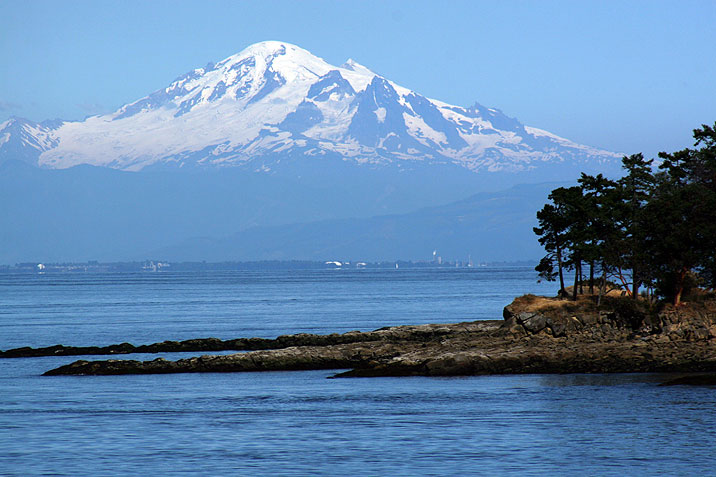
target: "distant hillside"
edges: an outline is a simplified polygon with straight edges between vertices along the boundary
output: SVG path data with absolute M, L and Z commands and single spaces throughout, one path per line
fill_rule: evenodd
M 149 252 L 148 255 L 168 260 L 280 260 L 291 259 L 314 260 L 366 260 L 370 261 L 431 259 L 433 250 L 446 260 L 467 261 L 469 256 L 476 262 L 487 262 L 537 259 L 542 252 L 532 231 L 536 224 L 535 213 L 546 200 L 550 191 L 560 185 L 555 183 L 517 186 L 497 193 L 481 193 L 464 200 L 443 206 L 422 209 L 408 214 L 381 216 L 371 218 L 330 220 L 270 227 L 254 227 L 224 238 L 196 238 Z
M 28 261 L 139 260 L 162 257 L 174 260 L 228 260 L 360 258 L 366 260 L 427 259 L 435 248 L 446 258 L 465 260 L 469 252 L 475 261 L 509 261 L 538 258 L 540 252 L 530 231 L 536 214 L 553 185 L 522 186 L 498 193 L 484 192 L 458 202 L 477 186 L 426 176 L 421 179 L 423 187 L 416 187 L 416 175 L 396 174 L 379 183 L 370 175 L 360 178 L 361 187 L 345 189 L 339 179 L 322 185 L 302 182 L 296 178 L 258 174 L 247 176 L 225 172 L 195 174 L 156 172 L 131 173 L 87 166 L 61 170 L 40 170 L 15 161 L 0 166 L 0 263 L 11 264 Z M 450 205 L 429 208 L 425 207 L 452 197 Z
M 449 167 L 436 177 L 427 172 L 374 174 L 346 165 L 345 169 L 325 170 L 322 175 L 325 181 L 310 181 L 288 175 L 243 174 L 229 170 L 186 173 L 179 171 L 145 171 L 133 173 L 89 166 L 80 166 L 63 170 L 43 170 L 12 161 L 0 166 L 0 263 L 11 264 L 28 261 L 143 260 L 155 251 L 180 244 L 195 237 L 225 237 L 245 231 L 242 245 L 236 249 L 222 248 L 228 256 L 208 251 L 205 259 L 226 260 L 230 259 L 257 260 L 266 257 L 293 259 L 318 256 L 298 247 L 297 231 L 325 227 L 319 235 L 335 237 L 333 247 L 340 247 L 350 241 L 374 243 L 366 237 L 368 228 L 378 232 L 398 220 L 410 220 L 410 228 L 425 234 L 428 228 L 442 220 L 435 212 L 421 210 L 420 215 L 371 219 L 353 229 L 347 225 L 357 223 L 355 219 L 336 221 L 348 235 L 340 236 L 335 224 L 319 222 L 349 217 L 361 219 L 392 214 L 407 214 L 418 208 L 457 200 L 483 188 L 496 187 L 499 182 L 482 186 L 452 177 Z M 422 259 L 440 244 L 431 239 L 415 239 L 415 253 L 393 255 L 390 248 L 380 257 Z M 535 212 L 544 202 L 543 197 L 528 205 L 529 200 L 516 198 L 514 204 L 532 221 Z M 506 236 L 510 234 L 508 219 L 521 217 L 506 209 L 495 214 L 494 220 L 504 222 Z M 282 246 L 280 241 L 294 236 L 296 246 Z M 298 223 L 312 225 L 290 225 L 285 231 L 270 228 Z M 350 188 L 340 178 L 346 175 L 352 177 Z M 391 235 L 382 232 L 375 239 L 383 237 L 388 245 Z M 401 223 L 395 226 L 402 235 L 408 226 Z M 324 246 L 331 253 L 348 249 Z M 187 250 L 186 256 L 196 257 L 197 253 Z M 448 233 L 438 227 L 434 234 Z M 519 260 L 522 254 L 504 260 Z M 363 253 L 364 248 L 355 248 L 357 254 Z M 303 236 L 308 244 L 313 239 Z M 263 247 L 272 248 L 269 254 Z M 452 227 L 461 227 L 457 221 Z

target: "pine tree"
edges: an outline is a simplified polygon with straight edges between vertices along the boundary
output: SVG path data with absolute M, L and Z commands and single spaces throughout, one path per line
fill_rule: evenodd
M 560 210 L 552 204 L 546 204 L 541 210 L 537 212 L 538 227 L 533 228 L 534 233 L 539 236 L 538 242 L 545 248 L 547 255 L 541 259 L 540 263 L 536 268 L 542 278 L 552 281 L 555 279 L 554 271 L 554 264 L 557 263 L 557 275 L 560 284 L 559 295 L 563 296 L 566 294 L 564 285 L 563 268 L 563 254 L 567 224 Z
M 584 215 L 582 208 L 582 193 L 580 188 L 575 186 L 568 188 L 559 188 L 552 191 L 548 197 L 552 204 L 547 204 L 537 214 L 539 227 L 533 229 L 538 236 L 540 244 L 544 246 L 547 254 L 536 268 L 542 278 L 549 280 L 556 278 L 553 269 L 556 261 L 557 269 L 556 275 L 560 282 L 559 296 L 566 296 L 566 291 L 564 283 L 564 270 L 575 270 L 575 280 L 572 298 L 576 298 L 578 278 L 581 274 L 582 251 L 581 244 Z
M 621 195 L 622 209 L 620 215 L 621 223 L 624 233 L 625 246 L 622 261 L 627 269 L 631 270 L 632 285 L 631 294 L 634 299 L 638 298 L 640 284 L 644 282 L 650 283 L 651 279 L 647 264 L 649 260 L 642 245 L 647 232 L 646 227 L 645 207 L 654 189 L 654 175 L 652 171 L 653 160 L 645 160 L 642 153 L 623 158 L 622 165 L 627 174 L 618 181 L 619 194 Z
M 592 276 L 594 268 L 598 267 L 601 272 L 601 277 L 599 291 L 599 301 L 606 290 L 607 280 L 612 271 L 619 268 L 621 252 L 623 245 L 623 234 L 618 224 L 618 209 L 619 197 L 616 183 L 600 174 L 593 176 L 582 174 L 579 180 L 584 199 L 584 218 L 583 247 L 586 257 L 590 263 L 590 276 Z

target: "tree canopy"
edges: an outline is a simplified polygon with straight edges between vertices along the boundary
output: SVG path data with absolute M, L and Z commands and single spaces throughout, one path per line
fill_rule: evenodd
M 686 291 L 695 284 L 712 289 L 716 286 L 716 122 L 712 127 L 706 125 L 694 130 L 695 148 L 688 148 L 672 153 L 660 152 L 661 163 L 655 171 L 653 161 L 644 159 L 641 153 L 622 158 L 624 176 L 617 180 L 608 179 L 600 174 L 594 176 L 582 174 L 576 186 L 554 189 L 548 197 L 550 202 L 537 212 L 538 226 L 533 229 L 546 253 L 536 268 L 541 278 L 551 281 L 559 279 L 560 295 L 565 296 L 564 270 L 573 271 L 575 278 L 573 292 L 576 299 L 577 288 L 584 286 L 582 266 L 589 265 L 589 285 L 593 294 L 596 282 L 601 297 L 610 278 L 619 281 L 627 293 L 636 298 L 642 285 L 653 289 L 658 296 L 678 305 Z M 595 283 L 595 272 L 599 277 Z

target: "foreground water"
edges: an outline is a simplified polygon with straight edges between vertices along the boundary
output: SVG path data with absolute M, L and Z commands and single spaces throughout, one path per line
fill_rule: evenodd
M 395 378 L 332 380 L 332 371 L 241 374 L 201 374 L 152 376 L 40 377 L 43 371 L 73 361 L 73 356 L 0 360 L 0 475 L 427 475 L 504 474 L 673 475 L 712 474 L 716 389 L 657 387 L 663 375 L 488 376 L 465 378 Z M 0 275 L 0 349 L 22 346 L 109 344 L 126 340 L 138 345 L 155 341 L 213 336 L 224 339 L 301 332 L 327 333 L 394 325 L 501 318 L 501 309 L 514 295 L 529 292 L 550 293 L 554 286 L 538 285 L 529 267 L 448 270 L 352 270 L 134 274 Z M 153 359 L 157 355 L 127 355 L 135 359 Z M 185 355 L 164 354 L 168 359 Z

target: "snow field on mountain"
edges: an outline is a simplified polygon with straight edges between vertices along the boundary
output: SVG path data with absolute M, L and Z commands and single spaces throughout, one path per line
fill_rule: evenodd
M 473 171 L 525 171 L 544 163 L 567 161 L 605 163 L 615 161 L 620 155 L 575 143 L 540 129 L 527 127 L 497 110 L 477 106 L 465 108 L 426 98 L 378 75 L 351 59 L 338 68 L 300 48 L 284 42 L 268 41 L 256 44 L 215 64 L 193 70 L 177 79 L 173 83 L 110 114 L 49 126 L 22 120 L 10 120 L 0 125 L 0 162 L 4 151 L 16 151 L 19 147 L 41 167 L 62 169 L 85 163 L 135 172 L 151 165 L 239 165 L 257 161 L 261 170 L 269 169 L 285 155 L 316 157 L 332 154 L 361 163 L 378 163 L 410 160 L 452 162 Z

